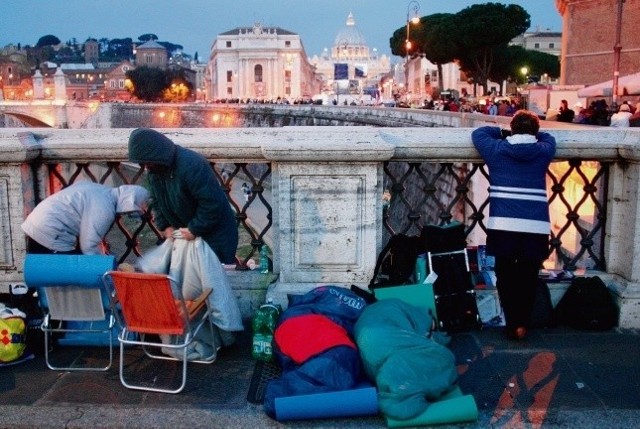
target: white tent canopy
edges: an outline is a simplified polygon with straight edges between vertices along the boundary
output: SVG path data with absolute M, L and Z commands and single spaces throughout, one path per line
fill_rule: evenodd
M 618 90 L 616 95 L 620 96 L 627 95 L 640 95 L 640 72 L 637 73 L 619 77 L 618 82 Z M 613 79 L 604 82 L 589 86 L 578 90 L 578 97 L 611 97 L 613 94 Z

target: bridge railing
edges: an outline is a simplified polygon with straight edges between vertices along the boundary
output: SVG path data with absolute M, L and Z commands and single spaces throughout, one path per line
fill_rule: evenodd
M 238 294 L 245 294 L 243 312 L 249 312 L 265 297 L 266 279 L 247 269 L 258 257 L 258 250 L 265 242 L 272 251 L 274 272 L 280 276 L 269 292 L 284 295 L 325 283 L 366 285 L 372 274 L 376 256 L 390 234 L 415 232 L 424 223 L 445 223 L 455 219 L 465 223 L 470 245 L 483 244 L 487 212 L 487 171 L 470 143 L 470 129 L 379 128 L 359 127 L 298 127 L 281 129 L 190 129 L 162 130 L 178 144 L 196 150 L 209 159 L 236 212 L 243 245 L 238 252 L 238 270 L 230 274 Z M 633 306 L 639 297 L 636 237 L 640 236 L 637 223 L 638 157 L 639 131 L 593 130 L 553 130 L 559 142 L 556 161 L 549 170 L 549 197 L 553 221 L 550 262 L 557 268 L 599 270 L 619 296 L 622 325 L 634 325 L 638 319 Z M 2 220 L 4 234 L 1 285 L 21 280 L 25 246 L 19 225 L 31 208 L 50 193 L 77 180 L 90 180 L 111 185 L 145 182 L 145 174 L 138 166 L 127 162 L 127 141 L 130 130 L 5 130 L 0 133 L 0 168 Z M 121 217 L 108 236 L 111 248 L 121 261 L 130 261 L 158 242 L 159 235 L 148 214 L 140 219 Z M 246 183 L 253 190 L 246 199 L 241 184 Z

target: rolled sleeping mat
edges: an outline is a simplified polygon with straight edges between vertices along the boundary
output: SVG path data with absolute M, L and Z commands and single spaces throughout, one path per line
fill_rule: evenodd
M 379 413 L 377 394 L 376 388 L 367 386 L 348 390 L 275 398 L 275 404 L 276 420 L 281 421 L 307 419 L 349 417 L 375 415 Z
M 102 276 L 105 272 L 116 269 L 116 258 L 111 255 L 69 255 L 47 254 L 27 254 L 24 265 L 24 273 L 25 283 L 30 287 L 70 286 L 97 287 L 102 287 Z
M 437 401 L 430 404 L 424 412 L 413 418 L 404 420 L 398 420 L 386 417 L 387 427 L 392 428 L 428 426 L 444 424 L 452 424 L 476 421 L 478 418 L 478 410 L 473 395 L 463 395 L 459 388 L 457 387 Z

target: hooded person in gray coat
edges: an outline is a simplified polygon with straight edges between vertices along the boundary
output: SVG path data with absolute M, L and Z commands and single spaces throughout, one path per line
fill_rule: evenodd
M 102 184 L 81 180 L 51 195 L 38 204 L 22 224 L 21 228 L 29 238 L 27 249 L 28 253 L 64 253 L 97 255 L 106 253 L 101 243 L 113 224 L 118 213 L 144 212 L 150 194 L 144 187 L 136 185 L 124 185 L 113 188 Z
M 211 247 L 222 263 L 232 264 L 236 262 L 235 255 L 238 242 L 237 224 L 234 213 L 208 161 L 201 154 L 175 144 L 164 135 L 152 129 L 138 128 L 133 131 L 129 138 L 129 160 L 145 167 L 149 173 L 154 221 L 159 230 L 163 231 L 165 238 L 170 238 L 175 230 L 179 230 L 184 239 L 191 240 L 199 236 Z

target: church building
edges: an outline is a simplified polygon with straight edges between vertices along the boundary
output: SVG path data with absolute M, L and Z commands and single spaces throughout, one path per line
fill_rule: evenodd
M 219 34 L 213 44 L 205 76 L 205 84 L 208 100 L 238 99 L 243 100 L 268 100 L 287 99 L 291 101 L 310 98 L 319 93 L 321 81 L 316 74 L 315 69 L 308 61 L 302 42 L 298 34 L 278 27 L 264 27 L 259 23 L 255 23 L 253 27 L 241 27 Z

